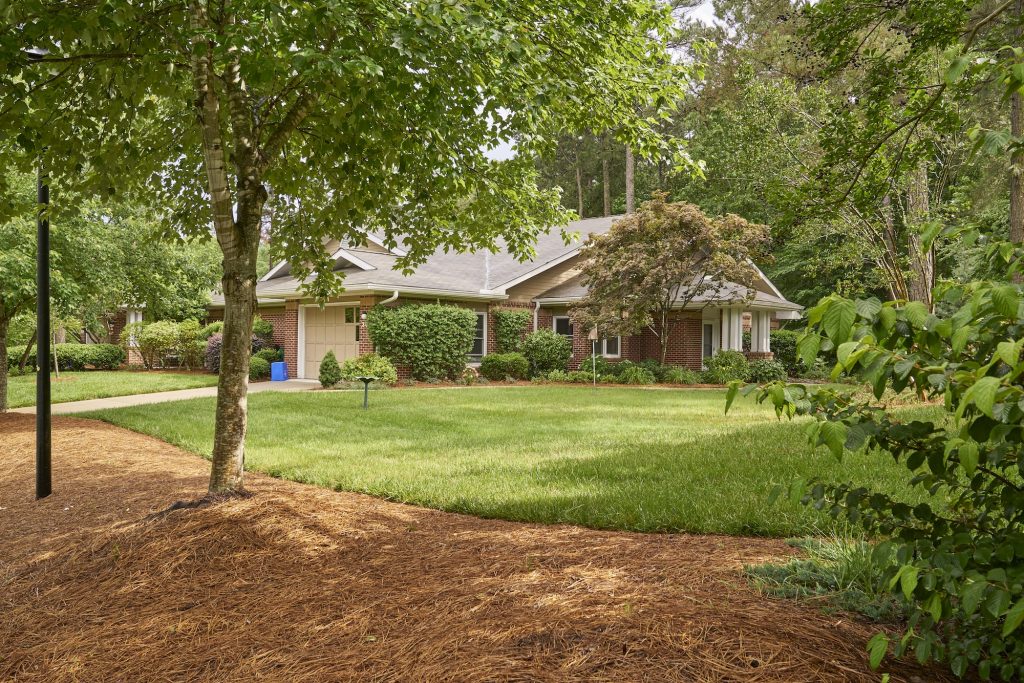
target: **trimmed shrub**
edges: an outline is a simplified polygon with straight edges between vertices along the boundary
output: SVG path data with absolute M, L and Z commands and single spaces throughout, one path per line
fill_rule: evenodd
M 398 379 L 397 370 L 390 360 L 374 353 L 370 353 L 359 357 L 346 360 L 340 367 L 341 379 L 350 382 L 355 382 L 359 376 L 369 376 L 376 377 L 379 383 L 389 386 L 397 385 Z
M 782 363 L 772 360 L 761 359 L 751 362 L 749 370 L 748 381 L 761 383 L 787 379 L 787 374 L 786 369 Z
M 253 322 L 253 334 L 256 336 L 269 342 L 272 338 L 273 332 L 273 324 L 262 319 L 259 315 L 255 315 Z
M 249 379 L 253 381 L 269 378 L 270 374 L 270 365 L 267 360 L 258 356 L 252 356 L 250 360 Z
M 409 366 L 414 378 L 421 380 L 433 378 L 458 379 L 466 366 L 467 357 L 472 349 L 477 319 L 475 312 L 465 308 L 436 304 L 409 305 L 392 308 L 376 306 L 367 314 L 367 325 L 370 336 L 379 354 L 388 358 L 396 364 Z
M 500 381 L 510 378 L 517 380 L 525 379 L 529 375 L 530 363 L 522 353 L 500 353 L 498 354 L 490 354 L 483 357 L 480 367 L 480 374 L 491 381 Z
M 209 339 L 214 334 L 223 332 L 223 321 L 215 321 L 203 327 L 202 327 L 199 334 L 199 338 L 205 341 Z
M 111 344 L 92 344 L 62 343 L 52 347 L 56 353 L 58 368 L 63 371 L 80 371 L 89 368 L 100 370 L 113 370 L 119 368 L 125 361 L 125 351 L 118 346 Z M 13 375 L 17 370 L 21 356 L 24 352 L 25 346 L 11 346 L 6 349 L 9 370 Z M 34 346 L 26 361 L 26 368 L 34 368 L 36 364 L 36 350 Z
M 655 359 L 646 359 L 637 364 L 652 373 L 657 382 L 664 382 L 666 373 L 671 369 L 671 366 L 663 365 Z
M 320 364 L 319 373 L 319 380 L 323 388 L 333 387 L 338 384 L 342 379 L 341 370 L 334 352 L 329 350 L 325 355 Z
M 283 360 L 284 353 L 282 349 L 276 348 L 265 348 L 256 352 L 253 356 L 261 358 L 269 363 L 279 362 Z
M 525 332 L 531 316 L 529 310 L 519 309 L 499 309 L 494 312 L 496 345 L 498 353 L 509 353 L 521 351 Z
M 654 384 L 656 380 L 655 375 L 649 370 L 639 365 L 633 365 L 627 368 L 619 374 L 619 381 L 624 384 L 633 385 L 647 385 Z
M 143 325 L 141 330 L 135 336 L 136 347 L 142 356 L 144 364 L 151 369 L 159 365 L 164 366 L 167 356 L 171 354 L 176 350 L 179 340 L 179 324 L 168 321 L 158 321 Z
M 693 385 L 701 383 L 701 374 L 688 368 L 678 367 L 669 367 L 664 376 L 663 382 L 667 383 Z
M 798 374 L 803 367 L 798 358 L 797 345 L 798 333 L 790 330 L 772 330 L 770 334 L 770 346 L 774 356 L 774 360 L 782 364 L 788 374 L 794 376 Z
M 182 366 L 191 370 L 201 367 L 204 359 L 205 341 L 200 338 L 201 329 L 197 320 L 188 320 L 178 324 L 178 336 L 177 349 Z
M 523 342 L 523 354 L 529 362 L 531 374 L 536 375 L 545 375 L 554 370 L 566 370 L 572 354 L 571 342 L 564 336 L 556 333 L 552 330 L 539 330 L 526 336 Z
M 722 350 L 705 360 L 706 371 L 703 376 L 706 382 L 712 384 L 726 384 L 735 380 L 747 380 L 750 368 L 747 359 L 741 352 L 732 350 Z

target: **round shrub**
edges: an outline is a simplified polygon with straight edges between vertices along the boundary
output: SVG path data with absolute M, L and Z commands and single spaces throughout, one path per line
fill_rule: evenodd
M 723 350 L 705 360 L 705 368 L 704 379 L 710 384 L 726 384 L 735 380 L 746 380 L 750 370 L 748 361 L 741 352 L 732 350 Z
M 803 365 L 798 361 L 797 348 L 798 333 L 790 330 L 772 330 L 770 334 L 770 346 L 774 356 L 774 360 L 782 364 L 788 374 L 796 376 Z
M 623 370 L 619 375 L 619 382 L 623 384 L 634 385 L 647 385 L 654 384 L 656 380 L 654 374 L 649 370 L 639 365 L 633 365 Z
M 424 381 L 433 378 L 458 379 L 466 366 L 467 357 L 472 349 L 477 320 L 476 313 L 466 308 L 436 304 L 408 305 L 391 308 L 376 305 L 367 315 L 367 325 L 370 336 L 379 353 L 399 365 L 409 365 L 414 378 Z
M 666 373 L 672 368 L 667 365 L 663 365 L 655 359 L 646 359 L 637 364 L 639 366 L 651 372 L 657 382 L 664 382 Z
M 751 362 L 748 377 L 748 381 L 762 383 L 787 379 L 787 374 L 786 369 L 782 363 L 774 360 L 761 359 Z
M 531 373 L 535 375 L 547 374 L 554 370 L 566 370 L 572 354 L 571 342 L 562 335 L 558 334 L 551 330 L 540 330 L 527 335 L 523 342 L 523 354 L 529 362 Z
M 688 368 L 678 367 L 669 367 L 665 373 L 662 381 L 666 383 L 691 385 L 701 383 L 701 374 Z
M 151 369 L 160 366 L 164 366 L 167 356 L 172 354 L 178 346 L 180 332 L 178 323 L 168 321 L 157 321 L 145 325 L 135 337 L 135 342 L 146 366 Z
M 397 370 L 390 360 L 374 353 L 370 353 L 359 357 L 346 360 L 340 367 L 341 379 L 350 382 L 356 382 L 360 376 L 369 376 L 376 377 L 379 383 L 389 386 L 397 385 L 398 379 Z
M 268 378 L 270 375 L 270 365 L 267 360 L 258 356 L 254 356 L 250 358 L 249 380 L 254 381 Z
M 268 341 L 271 340 L 273 333 L 273 326 L 270 322 L 263 320 L 259 315 L 255 315 L 253 322 L 253 334 L 256 336 Z
M 325 355 L 320 364 L 319 373 L 319 380 L 323 388 L 333 387 L 342 380 L 341 370 L 334 352 L 329 350 Z
M 223 332 L 223 321 L 215 321 L 203 327 L 202 327 L 199 333 L 199 338 L 205 341 L 209 339 L 214 334 Z
M 221 357 L 221 349 L 223 342 L 223 335 L 220 331 L 212 335 L 206 342 L 204 357 L 204 367 L 209 371 L 215 373 L 219 373 Z M 260 351 L 268 347 L 267 342 L 255 336 L 252 337 L 250 352 L 254 355 L 258 355 Z
M 510 378 L 517 380 L 525 379 L 529 373 L 530 363 L 522 353 L 510 353 L 490 354 L 483 357 L 480 367 L 480 374 L 491 381 L 500 381 Z

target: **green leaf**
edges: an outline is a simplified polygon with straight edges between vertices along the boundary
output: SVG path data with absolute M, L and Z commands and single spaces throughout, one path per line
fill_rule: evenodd
M 818 334 L 812 333 L 806 333 L 797 341 L 797 352 L 800 359 L 806 367 L 811 368 L 814 366 L 814 362 L 817 357 L 821 343 L 821 338 Z
M 844 423 L 827 421 L 822 423 L 818 434 L 820 441 L 826 445 L 837 459 L 841 459 L 844 451 L 844 447 L 847 439 L 848 428 Z
M 929 313 L 927 308 L 922 302 L 916 301 L 911 301 L 904 306 L 903 310 L 907 320 L 916 328 L 924 329 Z
M 986 376 L 979 379 L 966 391 L 963 397 L 964 405 L 973 402 L 981 412 L 989 417 L 993 417 L 993 408 L 997 393 L 1001 385 L 1001 381 L 999 378 Z
M 977 467 L 979 460 L 979 449 L 977 443 L 972 441 L 964 444 L 959 447 L 957 451 L 960 464 L 968 476 L 973 475 Z
M 904 565 L 898 574 L 900 587 L 906 599 L 910 600 L 918 584 L 919 568 L 913 565 Z
M 971 62 L 969 56 L 965 55 L 961 55 L 952 60 L 944 75 L 944 80 L 947 85 L 953 85 L 961 78 Z
M 726 397 L 725 413 L 727 414 L 738 393 L 741 383 L 738 381 L 734 381 L 729 384 L 729 386 Z
M 1014 632 L 1024 621 L 1024 597 L 1016 602 L 1007 613 L 1002 631 L 1002 636 L 1005 637 Z
M 868 299 L 858 300 L 855 303 L 857 313 L 862 317 L 870 320 L 875 318 L 876 315 L 878 315 L 882 308 L 881 301 L 873 297 Z
M 884 633 L 876 633 L 869 641 L 867 645 L 867 650 L 869 654 L 869 664 L 872 669 L 877 669 L 888 651 L 890 641 L 888 635 Z
M 1015 318 L 1019 307 L 1020 301 L 1019 295 L 1016 287 L 1012 285 L 1002 285 L 1004 286 L 994 287 L 991 292 L 992 302 L 997 312 L 1006 317 Z
M 965 614 L 971 615 L 977 610 L 988 584 L 984 581 L 975 581 L 968 584 L 963 590 L 961 594 L 961 606 Z
M 825 332 L 834 344 L 838 345 L 850 339 L 857 314 L 856 306 L 853 301 L 841 298 L 835 298 L 823 315 L 822 322 Z

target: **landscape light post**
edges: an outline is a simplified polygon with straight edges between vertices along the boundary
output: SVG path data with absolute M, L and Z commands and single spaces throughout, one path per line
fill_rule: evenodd
M 40 160 L 37 172 L 37 338 L 36 417 L 36 499 L 43 499 L 52 493 L 51 469 L 51 403 L 50 364 L 50 276 L 49 268 L 50 236 L 48 215 L 49 201 L 48 180 Z

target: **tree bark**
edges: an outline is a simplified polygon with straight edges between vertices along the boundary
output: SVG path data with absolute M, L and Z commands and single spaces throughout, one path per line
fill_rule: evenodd
M 31 337 L 22 354 L 19 361 L 19 373 L 23 375 L 28 358 L 37 339 L 38 329 L 34 329 Z
M 577 211 L 580 219 L 584 219 L 584 201 L 583 194 L 582 171 L 579 150 L 579 142 L 577 141 L 575 152 L 575 171 L 577 195 L 577 201 L 578 207 Z
M 1018 146 L 1011 156 L 1009 184 L 1010 192 L 1010 213 L 1009 240 L 1015 243 L 1024 243 L 1024 148 Z M 1011 134 L 1018 141 L 1024 137 L 1024 97 L 1018 91 L 1011 96 L 1011 109 L 1010 122 Z M 1017 0 L 1013 19 L 1016 21 L 1013 44 L 1021 45 L 1024 34 L 1024 0 Z M 1022 276 L 1018 275 L 1016 279 L 1020 281 Z
M 634 185 L 635 163 L 634 156 L 631 148 L 627 145 L 626 149 L 625 170 L 625 210 L 627 214 L 632 214 L 635 210 L 635 190 Z
M 911 275 L 908 290 L 909 300 L 925 303 L 929 310 L 933 310 L 934 264 L 934 245 L 925 252 L 922 248 L 920 228 L 929 218 L 930 213 L 928 179 L 928 166 L 926 161 L 921 161 L 911 174 L 907 197 L 907 221 Z
M 605 138 L 602 145 L 602 171 L 603 193 L 603 214 L 606 218 L 611 215 L 611 199 L 610 176 L 607 139 Z
M 8 407 L 8 372 L 7 339 L 10 320 L 5 316 L 0 316 L 0 413 L 6 412 Z

